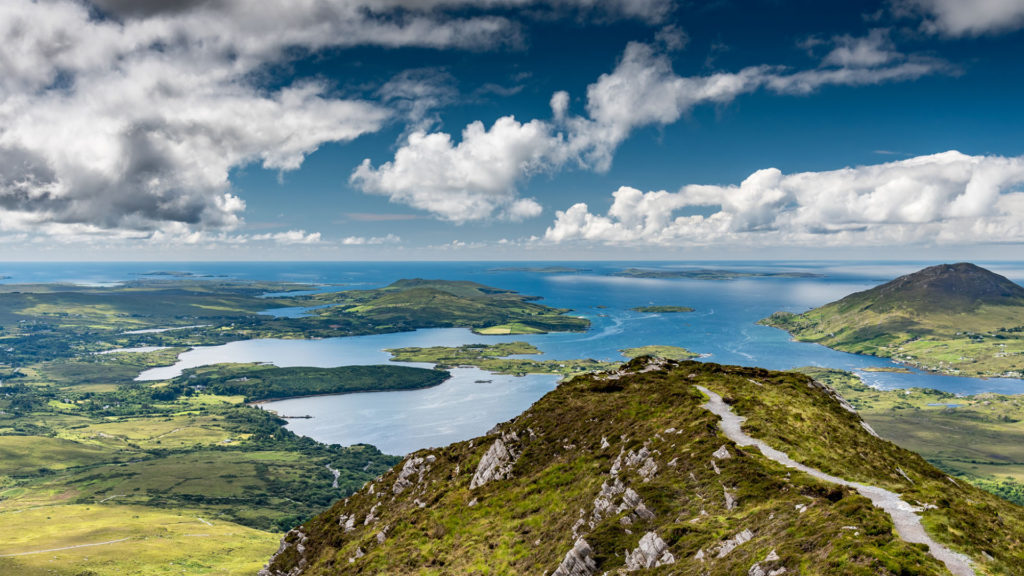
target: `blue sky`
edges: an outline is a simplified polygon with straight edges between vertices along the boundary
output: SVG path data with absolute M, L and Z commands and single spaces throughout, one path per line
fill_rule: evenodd
M 4 259 L 440 259 L 1017 258 L 1024 238 L 1024 94 L 1024 3 L 1013 0 L 895 0 L 835 3 L 766 1 L 670 2 L 666 0 L 265 0 L 258 11 L 242 0 L 11 0 L 0 6 L 0 238 Z

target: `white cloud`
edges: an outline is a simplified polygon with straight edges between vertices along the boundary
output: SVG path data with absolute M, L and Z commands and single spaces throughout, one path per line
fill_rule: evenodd
M 251 238 L 257 241 L 272 241 L 283 245 L 306 244 L 315 244 L 321 242 L 321 233 L 317 232 L 312 233 L 308 233 L 304 230 L 289 230 L 284 232 L 270 233 L 255 235 Z
M 518 199 L 516 183 L 534 173 L 548 168 L 558 157 L 562 150 L 562 141 L 547 122 L 536 120 L 523 124 L 510 116 L 500 118 L 488 129 L 479 121 L 466 126 L 459 144 L 453 144 L 449 134 L 417 132 L 410 134 L 405 144 L 396 152 L 394 160 L 374 168 L 367 158 L 351 175 L 352 182 L 368 193 L 387 195 L 391 200 L 434 213 L 446 220 L 458 223 L 487 218 L 499 213 L 511 218 L 539 215 L 540 207 L 535 201 Z
M 827 65 L 857 67 L 870 67 L 883 65 L 895 59 L 900 59 L 904 56 L 896 50 L 886 29 L 872 29 L 866 37 L 840 36 L 834 39 L 835 47 L 824 59 L 823 63 Z
M 1024 28 L 1024 3 L 1019 0 L 894 0 L 893 4 L 894 12 L 899 16 L 916 16 L 923 17 L 922 28 L 925 32 L 955 37 L 984 35 L 1010 32 Z
M 341 244 L 349 246 L 375 245 L 392 244 L 398 244 L 402 239 L 398 236 L 390 233 L 382 237 L 372 237 L 350 236 L 342 239 Z
M 261 0 L 256 8 L 249 0 L 7 0 L 0 2 L 0 208 L 4 213 L 0 230 L 83 230 L 117 237 L 121 230 L 140 237 L 180 235 L 179 224 L 194 231 L 237 228 L 246 204 L 231 191 L 230 171 L 255 162 L 268 170 L 297 170 L 306 156 L 327 142 L 345 142 L 379 129 L 396 111 L 421 128 L 430 123 L 433 109 L 451 100 L 452 91 L 442 74 L 430 79 L 410 73 L 393 79 L 377 94 L 386 106 L 336 96 L 328 84 L 301 80 L 270 90 L 260 84 L 265 68 L 327 49 L 360 46 L 488 49 L 522 44 L 520 25 L 498 12 L 515 6 L 604 19 L 628 17 L 655 23 L 672 8 L 667 0 Z M 509 202 L 511 216 L 534 213 L 528 205 Z
M 743 94 L 765 89 L 782 94 L 807 94 L 825 85 L 855 86 L 909 80 L 946 69 L 942 62 L 906 57 L 887 49 L 885 32 L 873 32 L 865 39 L 839 39 L 837 48 L 819 68 L 795 72 L 769 66 L 752 66 L 739 71 L 689 77 L 677 76 L 666 53 L 644 43 L 629 43 L 614 71 L 601 75 L 587 90 L 587 116 L 570 115 L 568 92 L 555 92 L 550 100 L 552 119 L 536 119 L 523 123 L 510 116 L 498 119 L 488 130 L 479 120 L 467 126 L 457 144 L 448 133 L 418 131 L 410 134 L 393 159 L 375 168 L 368 158 L 352 173 L 351 182 L 366 192 L 388 196 L 392 201 L 430 212 L 442 219 L 459 223 L 498 216 L 520 219 L 539 215 L 542 207 L 533 199 L 519 199 L 517 186 L 538 172 L 554 171 L 569 163 L 600 171 L 609 170 L 616 148 L 636 129 L 651 125 L 670 125 L 701 103 L 726 104 Z
M 970 156 L 953 151 L 899 161 L 823 172 L 785 174 L 774 168 L 758 170 L 737 186 L 686 185 L 677 192 L 645 192 L 622 186 L 613 195 L 613 203 L 606 215 L 593 214 L 582 202 L 556 214 L 554 224 L 546 230 L 545 240 L 555 243 L 577 241 L 614 245 L 646 245 L 687 246 L 756 242 L 763 245 L 874 245 L 989 242 L 1024 242 L 1024 157 Z

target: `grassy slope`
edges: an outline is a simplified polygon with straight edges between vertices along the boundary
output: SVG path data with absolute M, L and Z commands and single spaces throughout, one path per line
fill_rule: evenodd
M 945 571 L 921 550 L 894 537 L 888 518 L 859 495 L 780 468 L 758 454 L 732 446 L 717 430 L 717 418 L 701 408 L 704 398 L 692 386 L 704 384 L 730 400 L 738 413 L 749 416 L 748 431 L 828 472 L 889 487 L 939 507 L 926 515 L 934 536 L 976 558 L 981 575 L 1009 573 L 1024 560 L 1024 510 L 965 484 L 955 484 L 916 455 L 867 434 L 855 417 L 801 375 L 685 361 L 669 371 L 638 372 L 613 381 L 588 374 L 564 383 L 517 418 L 500 426 L 496 434 L 409 456 L 437 458 L 423 474 L 411 476 L 412 486 L 396 495 L 393 488 L 402 465 L 292 533 L 271 568 L 287 571 L 301 560 L 295 545 L 304 537 L 306 574 L 349 574 L 550 573 L 573 545 L 572 527 L 581 516 L 587 518 L 617 456 L 647 446 L 657 466 L 657 474 L 645 482 L 634 467 L 624 466 L 620 475 L 654 513 L 654 519 L 621 522 L 629 513 L 611 514 L 583 533 L 595 551 L 599 572 L 616 569 L 646 531 L 656 531 L 678 561 L 649 573 L 744 574 L 773 549 L 790 572 L 809 574 L 941 574 Z M 500 433 L 519 436 L 513 445 L 523 453 L 512 469 L 513 476 L 470 491 L 469 484 L 479 461 Z M 752 530 L 753 539 L 722 558 L 700 561 L 695 557 L 746 529 Z M 734 457 L 717 461 L 721 475 L 712 470 L 712 453 L 724 444 Z M 341 514 L 356 516 L 355 529 L 348 533 L 338 524 Z M 723 491 L 735 496 L 738 505 L 729 510 Z M 914 480 L 912 484 L 895 471 L 898 465 Z M 641 359 L 631 364 L 634 370 L 644 365 Z M 363 524 L 372 509 L 376 519 Z M 383 545 L 376 536 L 385 531 Z
M 278 543 L 279 535 L 221 521 L 203 518 L 205 512 L 185 509 L 167 511 L 137 506 L 109 505 L 68 505 L 56 504 L 26 509 L 11 509 L 0 505 L 0 523 L 4 528 L 4 536 L 0 542 L 0 573 L 24 576 L 118 576 L 196 575 L 207 574 L 229 576 L 251 575 L 259 569 L 261 556 L 272 553 Z M 97 544 L 116 540 L 121 542 L 61 550 L 54 549 L 85 544 Z
M 865 386 L 855 375 L 841 371 L 816 368 L 800 369 L 833 386 L 858 409 L 864 418 L 878 433 L 904 447 L 920 454 L 941 469 L 1020 504 L 1024 504 L 1024 397 L 987 394 L 964 397 L 929 389 L 882 391 Z

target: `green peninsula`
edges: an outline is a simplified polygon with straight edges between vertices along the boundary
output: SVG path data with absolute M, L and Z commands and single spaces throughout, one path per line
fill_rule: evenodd
M 969 263 L 931 267 L 801 314 L 778 312 L 760 323 L 789 331 L 798 340 L 819 343 L 838 350 L 891 358 L 902 363 L 938 373 L 969 376 L 1024 377 L 1024 288 L 1001 276 Z
M 508 357 L 515 355 L 532 355 L 541 354 L 539 348 L 525 342 L 490 344 L 474 344 L 455 347 L 411 347 L 386 350 L 393 355 L 391 360 L 398 362 L 418 362 L 433 363 L 438 370 L 460 366 L 474 366 L 494 373 L 503 374 L 524 375 L 529 373 L 571 375 L 614 368 L 619 363 L 599 361 L 592 359 L 556 360 L 539 360 Z

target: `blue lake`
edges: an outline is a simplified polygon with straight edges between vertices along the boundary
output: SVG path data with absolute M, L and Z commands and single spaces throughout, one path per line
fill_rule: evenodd
M 1008 379 L 976 379 L 916 373 L 864 372 L 863 368 L 893 365 L 887 360 L 837 352 L 818 345 L 794 342 L 784 331 L 757 325 L 756 321 L 780 310 L 802 312 L 935 262 L 752 262 L 648 263 L 624 262 L 542 263 L 536 266 L 562 265 L 590 269 L 586 272 L 562 274 L 493 270 L 509 263 L 178 263 L 0 264 L 0 273 L 12 277 L 4 283 L 61 281 L 96 284 L 129 280 L 152 270 L 171 270 L 255 280 L 274 280 L 309 283 L 312 290 L 339 289 L 331 284 L 359 289 L 386 285 L 398 279 L 416 277 L 470 280 L 542 297 L 545 304 L 567 308 L 593 322 L 589 332 L 520 336 L 480 336 L 461 329 L 424 330 L 406 333 L 303 341 L 270 339 L 236 342 L 221 346 L 197 348 L 183 354 L 176 366 L 145 371 L 141 379 L 173 377 L 184 368 L 219 362 L 268 362 L 282 366 L 331 366 L 388 362 L 384 348 L 525 340 L 542 349 L 544 358 L 622 360 L 619 349 L 650 344 L 676 345 L 708 355 L 707 361 L 782 369 L 811 365 L 856 371 L 867 383 L 884 388 L 929 387 L 964 394 L 983 392 L 1024 393 L 1024 381 Z M 521 412 L 555 385 L 554 376 L 480 376 L 476 370 L 459 369 L 451 380 L 431 390 L 348 395 L 287 400 L 264 405 L 285 415 L 313 415 L 313 419 L 291 420 L 290 428 L 328 443 L 372 443 L 387 452 L 398 453 L 472 437 Z M 609 276 L 613 272 L 630 267 L 671 269 L 700 268 L 821 274 L 813 278 L 752 277 L 733 280 L 643 279 Z M 696 308 L 693 313 L 653 314 L 633 312 L 629 308 L 647 305 L 681 305 Z M 1017 281 L 1024 279 L 1024 263 L 978 263 Z M 278 315 L 301 314 L 303 309 L 273 310 Z

